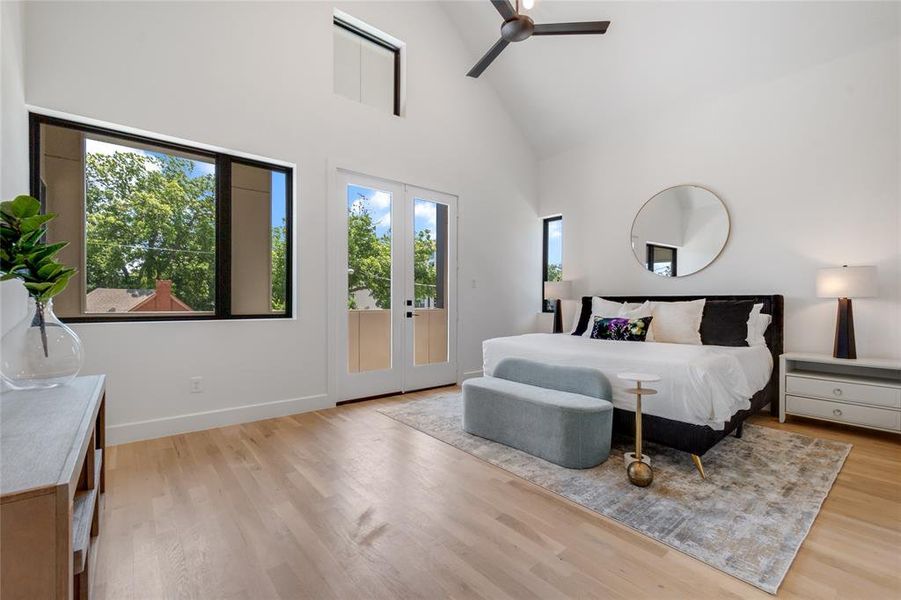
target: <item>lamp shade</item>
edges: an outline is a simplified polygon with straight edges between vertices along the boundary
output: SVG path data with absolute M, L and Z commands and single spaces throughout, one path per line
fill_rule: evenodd
M 856 266 L 850 267 L 846 265 L 841 267 L 819 269 L 817 275 L 817 296 L 823 298 L 854 298 L 873 297 L 877 295 L 878 285 L 875 266 Z
M 570 299 L 572 294 L 572 281 L 566 280 L 561 281 L 548 281 L 544 282 L 544 293 L 546 298 L 551 300 L 562 299 Z

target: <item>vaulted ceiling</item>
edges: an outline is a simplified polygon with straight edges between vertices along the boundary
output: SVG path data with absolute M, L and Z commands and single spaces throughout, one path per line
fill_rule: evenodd
M 611 2 L 538 0 L 529 14 L 537 23 L 588 20 L 611 20 L 607 35 L 548 37 L 536 37 L 510 45 L 473 85 L 492 85 L 528 138 L 539 158 L 549 156 L 603 135 L 609 128 L 729 93 L 829 61 L 898 36 L 901 11 L 898 3 L 829 2 L 721 2 L 689 3 Z M 445 9 L 471 53 L 471 63 L 459 66 L 461 78 L 498 38 L 501 18 L 488 0 L 445 2 Z

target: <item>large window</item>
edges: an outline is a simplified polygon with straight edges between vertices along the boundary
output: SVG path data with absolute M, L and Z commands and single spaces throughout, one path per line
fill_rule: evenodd
M 80 270 L 63 293 L 54 300 L 57 314 L 68 320 L 144 320 L 186 318 L 286 317 L 291 315 L 291 169 L 33 114 L 31 120 L 32 192 L 47 210 L 59 216 L 48 225 L 47 236 L 49 242 L 69 241 L 59 260 Z
M 543 221 L 543 244 L 542 283 L 542 306 L 544 312 L 554 312 L 554 302 L 544 297 L 544 282 L 551 281 L 561 281 L 563 272 L 562 251 L 563 220 L 562 216 L 546 217 Z
M 335 93 L 355 101 L 372 106 L 393 115 L 400 115 L 400 48 L 390 42 L 372 28 L 350 18 L 334 16 L 334 64 L 333 68 Z

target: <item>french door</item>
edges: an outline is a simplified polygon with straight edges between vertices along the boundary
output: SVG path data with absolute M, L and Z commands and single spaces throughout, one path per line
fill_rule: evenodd
M 457 378 L 456 349 L 456 197 L 395 182 L 338 170 L 338 197 L 343 213 L 340 224 L 338 267 L 338 374 L 337 389 L 339 401 L 455 383 Z

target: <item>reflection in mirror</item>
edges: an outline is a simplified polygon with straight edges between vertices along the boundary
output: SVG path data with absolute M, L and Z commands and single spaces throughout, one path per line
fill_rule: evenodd
M 674 277 L 689 275 L 702 269 L 712 263 L 722 250 L 728 237 L 730 228 L 729 216 L 723 203 L 717 196 L 708 190 L 697 186 L 681 185 L 662 191 L 649 200 L 641 209 L 633 222 L 631 240 L 634 255 L 643 267 L 659 276 Z

